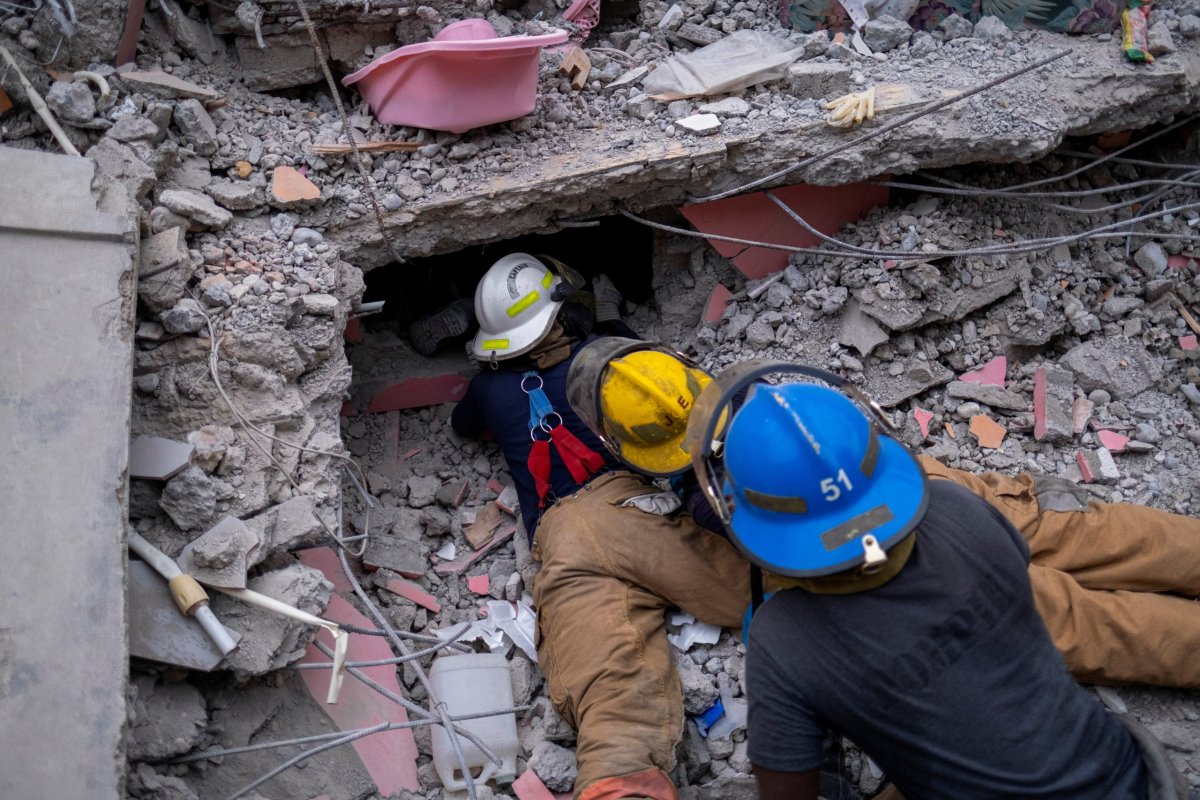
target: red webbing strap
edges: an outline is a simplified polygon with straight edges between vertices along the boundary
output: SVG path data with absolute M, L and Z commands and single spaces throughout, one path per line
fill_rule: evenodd
M 543 440 L 534 440 L 527 461 L 527 466 L 534 479 L 535 485 L 539 500 L 539 508 L 544 508 L 547 495 L 550 488 L 549 478 L 551 470 L 549 441 Z
M 574 480 L 578 483 L 582 483 L 605 466 L 604 458 L 593 451 L 582 442 L 563 425 L 558 425 L 551 430 L 551 437 L 559 454 Z

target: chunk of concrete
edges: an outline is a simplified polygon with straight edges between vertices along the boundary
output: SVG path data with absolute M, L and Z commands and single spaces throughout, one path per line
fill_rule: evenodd
M 1074 372 L 1079 385 L 1087 392 L 1099 389 L 1107 390 L 1114 399 L 1129 398 L 1151 387 L 1162 378 L 1162 367 L 1158 360 L 1153 358 L 1139 342 L 1127 339 L 1115 338 L 1100 340 L 1093 339 L 1076 346 L 1066 353 L 1060 361 L 1060 365 Z
M 1034 436 L 1037 441 L 1045 440 L 1054 443 L 1065 443 L 1073 440 L 1075 427 L 1072 410 L 1074 399 L 1074 378 L 1070 371 L 1044 366 L 1035 371 L 1034 390 Z
M 173 121 L 198 155 L 211 156 L 216 152 L 218 146 L 216 125 L 202 104 L 197 99 L 185 99 L 176 104 L 173 114 Z
M 166 483 L 159 505 L 171 518 L 179 528 L 185 531 L 202 529 L 211 521 L 215 513 L 216 497 L 212 479 L 198 467 L 192 465 Z
M 408 578 L 418 578 L 424 575 L 429 563 L 425 549 L 417 542 L 387 532 L 371 530 L 369 534 L 368 545 L 363 557 L 364 565 L 372 569 L 385 568 Z
M 947 389 L 948 397 L 960 400 L 970 400 L 985 404 L 995 408 L 1016 411 L 1023 411 L 1028 410 L 1028 404 L 1023 397 L 1000 387 L 973 383 L 962 381 L 953 381 Z
M 162 683 L 152 676 L 139 676 L 132 681 L 136 696 L 131 708 L 133 713 L 129 727 L 128 755 L 131 760 L 158 760 L 185 753 L 201 742 L 208 722 L 205 699 L 198 689 L 186 683 Z
M 835 62 L 819 62 L 801 61 L 791 65 L 788 69 L 787 80 L 791 94 L 799 98 L 831 99 L 851 91 L 853 87 L 850 66 Z
M 1083 477 L 1083 481 L 1088 483 L 1111 484 L 1115 483 L 1120 479 L 1120 474 L 1110 452 L 1104 446 L 1091 450 L 1076 452 L 1076 463 Z
M 320 66 L 310 40 L 304 33 L 290 33 L 264 37 L 268 46 L 260 51 L 253 37 L 239 36 L 234 39 L 239 63 L 238 74 L 249 89 L 256 91 L 274 90 L 302 86 L 322 79 Z
M 188 468 L 194 449 L 192 445 L 160 437 L 142 435 L 134 438 L 130 445 L 129 460 L 129 477 L 157 480 L 168 480 Z
M 138 297 L 151 311 L 162 312 L 172 307 L 183 298 L 187 284 L 194 270 L 189 258 L 183 228 L 171 227 L 145 238 L 141 243 L 138 273 Z
M 202 535 L 185 546 L 176 559 L 181 569 L 207 585 L 228 588 L 245 588 L 249 568 L 258 561 L 257 556 L 261 546 L 260 538 L 243 522 L 235 517 L 225 517 Z
M 874 348 L 889 340 L 889 334 L 872 318 L 865 314 L 857 301 L 849 300 L 844 308 L 840 321 L 838 342 L 844 345 L 854 348 L 864 357 L 870 354 Z
M 168 209 L 197 223 L 215 229 L 222 229 L 232 221 L 232 213 L 216 205 L 211 198 L 198 192 L 187 190 L 165 190 L 159 196 L 160 203 Z

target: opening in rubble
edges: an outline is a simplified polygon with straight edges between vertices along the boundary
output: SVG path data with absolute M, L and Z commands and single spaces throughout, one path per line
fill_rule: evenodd
M 589 279 L 601 273 L 608 275 L 628 301 L 640 303 L 651 296 L 652 231 L 619 216 L 600 220 L 595 225 L 568 228 L 553 234 L 531 234 L 436 256 L 413 259 L 407 264 L 382 267 L 367 273 L 364 302 L 385 301 L 382 312 L 362 319 L 363 328 L 371 332 L 393 331 L 404 339 L 412 322 L 458 299 L 472 300 L 477 282 L 494 262 L 505 255 L 516 252 L 550 256 L 563 262 Z

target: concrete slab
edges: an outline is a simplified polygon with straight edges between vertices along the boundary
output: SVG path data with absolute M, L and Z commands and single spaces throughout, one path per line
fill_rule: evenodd
M 125 242 L 126 218 L 100 210 L 92 193 L 94 162 L 84 158 L 0 147 L 0 250 L 6 289 L 0 293 L 0 430 L 4 430 L 5 457 L 0 458 L 0 486 L 6 487 L 5 534 L 0 536 L 0 720 L 0 797 L 123 798 L 127 669 L 125 542 L 134 301 L 134 243 Z

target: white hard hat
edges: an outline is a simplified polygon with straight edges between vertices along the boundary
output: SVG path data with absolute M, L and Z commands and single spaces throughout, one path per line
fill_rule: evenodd
M 541 261 L 526 253 L 513 253 L 498 260 L 488 271 L 477 286 L 475 294 L 475 314 L 480 326 L 471 346 L 473 355 L 479 360 L 504 360 L 520 356 L 535 347 L 551 330 L 563 300 L 554 300 L 555 290 L 564 280 L 550 271 Z

